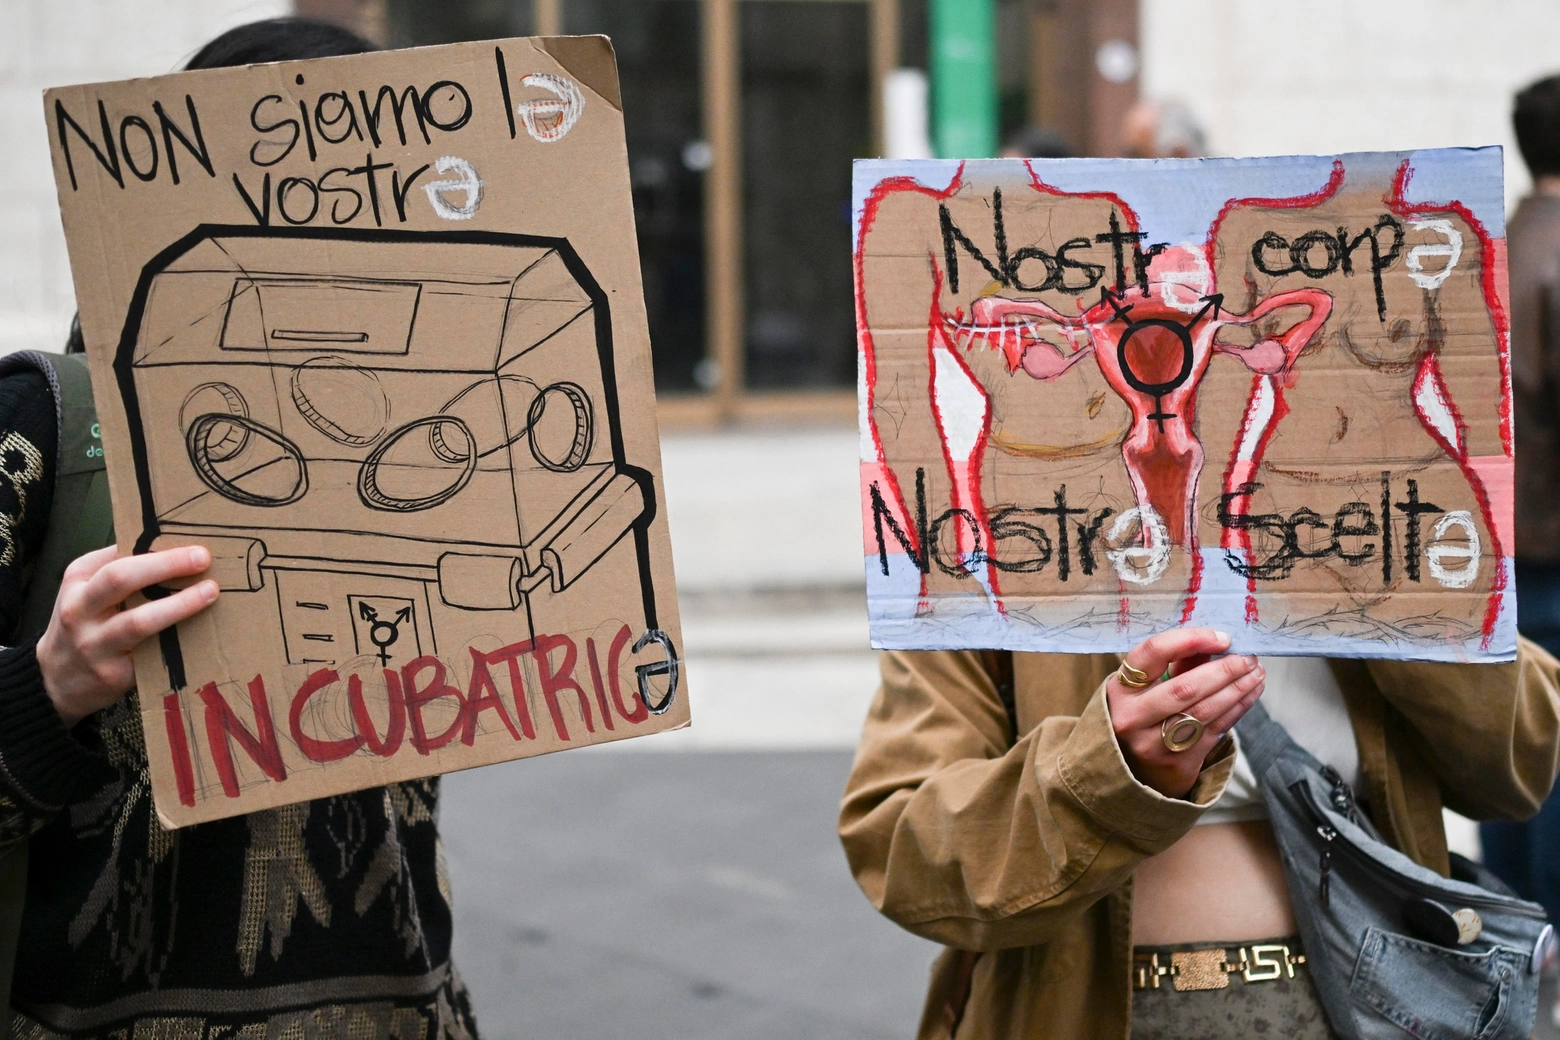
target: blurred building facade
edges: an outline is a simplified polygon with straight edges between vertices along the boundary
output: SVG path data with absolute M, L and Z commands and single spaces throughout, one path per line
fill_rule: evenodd
M 0 132 L 12 161 L 0 167 L 0 350 L 57 346 L 74 301 L 54 197 L 39 90 L 48 85 L 167 72 L 214 32 L 242 21 L 292 10 L 340 22 L 396 47 L 526 34 L 605 33 L 614 40 L 620 66 L 633 186 L 657 379 L 666 419 L 686 425 L 756 417 L 853 418 L 855 372 L 849 213 L 851 159 L 882 154 L 910 106 L 931 101 L 932 141 L 948 141 L 962 77 L 986 78 L 991 143 L 1031 126 L 1052 127 L 1077 154 L 1119 155 L 1121 115 L 1141 95 L 1180 98 L 1201 117 L 1217 154 L 1252 154 L 1511 142 L 1506 117 L 1513 88 L 1560 66 L 1560 6 L 1546 0 L 1498 0 L 1474 6 L 1451 0 L 1313 0 L 1305 4 L 1259 0 L 138 0 L 0 0 Z M 908 70 L 931 70 L 931 90 L 885 89 Z M 1508 197 L 1526 184 L 1513 154 Z

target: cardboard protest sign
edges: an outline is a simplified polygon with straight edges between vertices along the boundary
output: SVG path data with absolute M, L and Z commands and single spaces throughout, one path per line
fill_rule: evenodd
M 181 825 L 403 779 L 679 727 L 689 720 L 679 660 L 680 634 L 661 487 L 650 359 L 614 55 L 605 37 L 513 40 L 211 71 L 52 90 L 44 98 L 61 207 L 94 380 L 121 551 L 206 544 L 223 591 L 212 608 L 136 651 L 138 694 L 158 809 L 166 824 Z
M 855 268 L 861 379 L 862 509 L 873 641 L 878 647 L 1123 651 L 1154 631 L 1194 623 L 1230 631 L 1238 652 L 1499 661 L 1515 655 L 1510 397 L 1500 149 L 1223 160 L 858 161 L 854 176 Z

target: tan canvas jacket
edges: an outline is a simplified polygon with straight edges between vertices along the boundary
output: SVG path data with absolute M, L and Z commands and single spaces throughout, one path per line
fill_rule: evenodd
M 1120 752 L 1104 704 L 1103 682 L 1119 662 L 1115 655 L 1014 654 L 1014 685 L 1019 739 L 1012 742 L 1007 714 L 980 652 L 889 652 L 882 657 L 883 682 L 871 709 L 843 802 L 839 827 L 851 869 L 875 907 L 910 931 L 949 946 L 935 966 L 919 1036 L 925 1040 L 1077 1040 L 1128 1036 L 1130 1017 L 1132 876 L 1138 862 L 1173 845 L 1221 793 L 1234 763 L 1230 754 L 1208 765 L 1186 800 L 1167 798 L 1134 780 Z M 1560 663 L 1524 639 L 1513 665 L 1457 665 L 1342 660 L 1331 662 L 1347 701 L 1359 751 L 1362 795 L 1387 839 L 1422 864 L 1445 873 L 1449 864 L 1441 813 L 1443 804 L 1476 819 L 1528 817 L 1548 794 L 1560 761 Z

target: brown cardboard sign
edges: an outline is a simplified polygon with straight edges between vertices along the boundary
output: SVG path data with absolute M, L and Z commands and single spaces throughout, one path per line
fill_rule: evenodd
M 680 727 L 689 720 L 659 460 L 651 368 L 615 63 L 605 37 L 497 41 L 211 71 L 51 90 L 44 97 L 57 185 L 101 421 L 121 552 L 203 543 L 223 593 L 210 609 L 136 650 L 138 694 L 159 814 L 179 826 L 393 781 Z
M 1128 160 L 857 161 L 854 180 L 864 542 L 874 646 L 913 649 L 998 647 L 1069 652 L 1125 651 L 1152 632 L 1190 623 L 1229 631 L 1237 652 L 1446 660 L 1511 660 L 1516 648 L 1512 521 L 1513 456 L 1500 149 L 1486 148 L 1240 159 Z

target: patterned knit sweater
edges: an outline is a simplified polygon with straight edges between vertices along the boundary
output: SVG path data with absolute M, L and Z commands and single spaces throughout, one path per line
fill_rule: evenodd
M 29 840 L 29 883 L 12 991 L 12 1036 L 192 1040 L 286 1037 L 417 1040 L 476 1037 L 475 1021 L 450 957 L 452 915 L 436 825 L 438 779 L 402 783 L 167 832 L 156 821 L 135 694 L 68 731 L 44 691 L 32 642 L 0 650 L 0 848 Z M 58 434 L 51 394 L 41 375 L 26 373 L 0 378 L 0 633 L 14 629 L 30 570 L 47 529 Z

